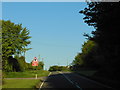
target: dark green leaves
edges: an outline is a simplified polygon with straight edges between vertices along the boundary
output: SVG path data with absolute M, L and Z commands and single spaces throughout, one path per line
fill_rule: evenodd
M 30 49 L 26 48 L 30 43 L 31 41 L 28 40 L 32 37 L 30 36 L 29 35 L 29 30 L 26 29 L 28 28 L 22 28 L 22 24 L 15 24 L 10 21 L 6 21 L 2 20 L 2 46 L 3 56 L 6 57 L 16 54 L 20 54 Z
M 2 30 L 2 55 L 3 59 L 2 57 L 3 63 L 3 70 L 8 71 L 21 71 L 25 70 L 20 68 L 24 68 L 21 66 L 25 64 L 22 63 L 22 60 L 17 61 L 17 59 L 13 58 L 12 55 L 16 55 L 20 56 L 19 55 L 24 53 L 24 57 L 25 56 L 25 52 L 30 49 L 32 48 L 27 48 L 27 46 L 32 42 L 29 39 L 32 37 L 30 36 L 29 35 L 29 30 L 26 29 L 28 28 L 24 28 L 23 29 L 22 24 L 15 24 L 10 21 L 6 21 L 2 20 L 2 26 L 1 24 Z M 0 34 L 1 36 L 1 32 Z M 19 65 L 18 63 L 19 61 Z

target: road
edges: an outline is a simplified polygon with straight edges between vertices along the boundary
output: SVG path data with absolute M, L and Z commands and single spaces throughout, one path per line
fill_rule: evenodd
M 47 88 L 52 88 L 52 90 L 55 90 L 61 88 L 72 88 L 70 89 L 74 88 L 78 89 L 77 88 L 80 90 L 85 90 L 89 88 L 93 88 L 92 89 L 94 88 L 94 90 L 101 89 L 101 90 L 109 88 L 111 88 L 107 86 L 97 82 L 84 77 L 79 75 L 75 73 L 66 72 L 62 73 L 64 72 L 54 72 L 50 73 L 50 74 L 47 78 L 41 85 L 39 89 L 39 90 L 43 90 Z

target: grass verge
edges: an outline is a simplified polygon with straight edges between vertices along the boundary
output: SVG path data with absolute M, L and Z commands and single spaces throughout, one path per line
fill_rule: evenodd
M 4 72 L 5 74 L 5 76 L 3 77 L 8 78 L 34 78 L 36 73 L 37 73 L 38 78 L 39 77 L 48 76 L 49 72 L 50 71 L 40 70 L 36 70 L 38 71 L 33 70 L 32 71 L 28 71 L 20 72 Z
M 2 85 L 3 90 L 5 88 L 33 88 L 34 89 L 36 85 L 36 84 L 40 83 L 40 79 L 4 79 L 4 83 L 5 82 L 3 86 Z

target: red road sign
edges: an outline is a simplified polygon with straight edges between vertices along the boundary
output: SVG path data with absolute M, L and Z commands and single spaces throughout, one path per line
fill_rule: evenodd
M 38 66 L 38 61 L 33 61 L 32 64 L 32 66 Z
M 34 59 L 37 59 L 35 56 Z
M 38 61 L 36 57 L 34 57 L 34 60 L 32 62 L 32 66 L 38 66 Z

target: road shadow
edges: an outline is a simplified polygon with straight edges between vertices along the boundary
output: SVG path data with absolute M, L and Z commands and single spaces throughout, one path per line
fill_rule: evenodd
M 40 90 L 50 89 L 55 90 L 64 88 L 62 89 L 72 89 L 83 90 L 92 89 L 97 90 L 101 89 L 102 90 L 108 88 L 108 87 L 103 86 L 105 85 L 101 85 L 88 79 L 73 72 L 74 73 L 70 72 L 72 73 L 66 72 L 68 73 L 63 72 L 65 73 L 51 72 L 53 73 L 49 76 L 47 78 L 44 82 L 44 84 Z

